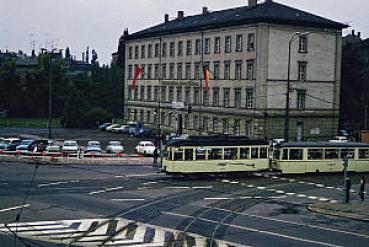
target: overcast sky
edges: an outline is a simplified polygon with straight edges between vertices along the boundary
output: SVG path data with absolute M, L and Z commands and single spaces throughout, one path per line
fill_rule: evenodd
M 175 17 L 178 10 L 184 10 L 185 15 L 194 15 L 200 13 L 203 6 L 207 6 L 210 11 L 243 6 L 247 4 L 247 0 L 122 0 L 0 0 L 0 50 L 16 51 L 20 49 L 29 54 L 33 45 L 37 49 L 44 47 L 64 48 L 69 45 L 72 53 L 80 59 L 87 46 L 97 51 L 100 63 L 109 64 L 111 59 L 111 54 L 117 50 L 118 40 L 124 29 L 128 28 L 130 33 L 161 23 L 164 19 L 164 14 L 168 13 L 171 18 Z M 353 29 L 361 32 L 364 39 L 369 37 L 369 0 L 278 0 L 277 2 L 301 9 L 308 12 L 350 25 L 351 27 L 343 33 L 347 34 Z

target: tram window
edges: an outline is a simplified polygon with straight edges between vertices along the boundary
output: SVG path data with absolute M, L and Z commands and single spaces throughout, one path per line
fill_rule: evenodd
M 341 152 L 341 158 L 345 158 L 347 157 L 349 159 L 354 159 L 354 150 L 352 149 L 342 149 Z
M 260 159 L 264 159 L 267 158 L 267 148 L 263 147 L 264 148 L 260 148 Z
M 202 148 L 196 148 L 196 160 L 205 160 L 206 149 Z
M 208 160 L 221 160 L 222 158 L 223 149 L 221 148 L 211 148 L 213 149 L 209 150 L 208 155 Z
M 323 149 L 308 149 L 308 159 L 311 160 L 321 160 L 323 157 Z
M 279 160 L 280 156 L 280 151 L 278 150 L 273 150 L 273 157 L 275 160 Z
M 258 159 L 259 157 L 259 152 L 258 154 L 259 149 L 257 148 L 251 148 L 251 158 L 254 159 Z
M 250 153 L 249 155 L 250 149 L 251 148 L 240 148 L 240 159 L 249 159 L 250 157 Z
M 326 149 L 325 152 L 325 159 L 338 159 L 339 157 L 339 150 L 337 149 Z
M 233 160 L 237 159 L 237 148 L 224 148 L 224 159 L 227 160 Z
M 177 161 L 183 161 L 183 150 L 181 149 L 177 150 L 175 150 L 174 153 L 174 160 Z
M 185 149 L 185 159 L 186 161 L 193 160 L 193 149 Z
M 167 160 L 172 160 L 172 154 L 171 149 L 168 148 L 167 151 Z
M 283 149 L 282 161 L 283 160 L 288 160 L 288 149 Z
M 369 157 L 369 149 L 359 149 L 359 159 L 368 159 Z
M 289 160 L 302 160 L 303 158 L 303 150 L 301 149 L 290 149 L 289 152 Z

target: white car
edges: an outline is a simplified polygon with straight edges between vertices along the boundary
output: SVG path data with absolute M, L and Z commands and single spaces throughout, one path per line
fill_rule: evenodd
M 68 141 L 64 141 L 62 148 L 62 152 L 65 153 L 77 153 L 79 148 L 78 143 L 77 145 L 77 141 L 71 140 L 66 140 Z
M 109 153 L 122 153 L 124 151 L 124 147 L 122 145 L 120 141 L 109 141 L 107 146 L 106 148 L 106 152 Z
M 135 148 L 136 152 L 140 154 L 147 155 L 154 155 L 154 152 L 156 148 L 154 144 L 150 141 L 140 141 L 138 145 Z
M 99 141 L 89 141 L 87 144 L 86 151 L 84 152 L 89 153 L 101 154 L 102 151 L 101 144 Z
M 121 126 L 113 128 L 112 131 L 114 133 L 121 133 L 128 134 L 129 132 L 129 125 L 121 125 Z
M 49 141 L 49 145 L 46 147 L 46 151 L 51 153 L 56 152 L 60 152 L 60 146 L 53 142 L 54 141 Z
M 329 140 L 329 142 L 334 143 L 347 143 L 348 141 L 347 137 L 343 136 L 337 136 L 333 139 Z
M 109 126 L 106 128 L 106 131 L 110 131 L 111 132 L 113 128 L 118 128 L 121 126 L 117 124 L 113 124 Z

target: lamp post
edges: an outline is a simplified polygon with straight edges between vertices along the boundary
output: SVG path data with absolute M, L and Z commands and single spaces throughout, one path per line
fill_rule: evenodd
M 48 125 L 48 139 L 51 139 L 52 137 L 52 118 L 51 120 L 52 114 L 52 76 L 52 55 L 56 49 L 55 47 L 54 49 L 52 49 L 50 54 L 51 54 L 49 58 L 49 68 L 48 87 Z
M 289 117 L 290 93 L 290 80 L 291 60 L 291 46 L 293 41 L 298 37 L 309 35 L 311 32 L 299 33 L 301 32 L 297 32 L 293 33 L 289 40 L 288 49 L 288 61 L 287 80 L 286 100 L 285 110 L 284 125 L 284 138 L 285 142 L 288 142 L 289 140 Z

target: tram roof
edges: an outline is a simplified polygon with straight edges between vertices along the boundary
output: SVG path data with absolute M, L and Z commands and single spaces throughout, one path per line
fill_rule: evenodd
M 329 147 L 333 147 L 340 148 L 344 147 L 349 148 L 357 148 L 355 147 L 369 148 L 369 144 L 364 143 L 352 142 L 290 142 L 288 143 L 283 143 L 279 145 L 280 147 L 285 148 L 300 147 L 304 148 L 313 147 L 324 147 L 322 148 Z
M 269 145 L 269 141 L 254 139 L 249 139 L 248 137 L 240 136 L 234 136 L 221 135 L 217 136 L 192 136 L 187 139 L 173 139 L 167 142 L 166 146 L 173 146 L 177 147 L 184 146 L 233 146 L 256 145 Z

